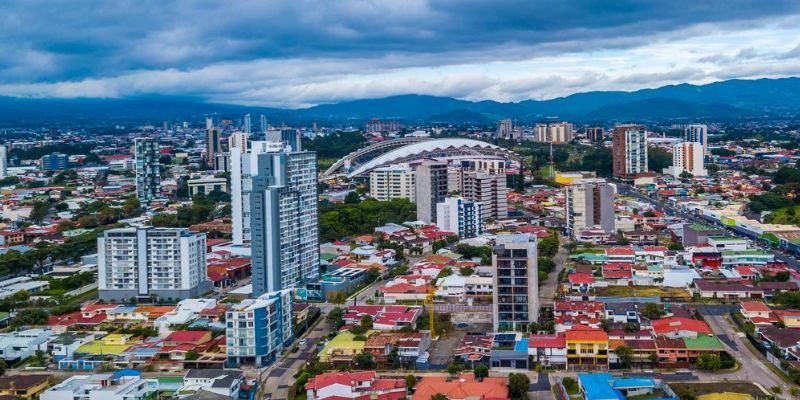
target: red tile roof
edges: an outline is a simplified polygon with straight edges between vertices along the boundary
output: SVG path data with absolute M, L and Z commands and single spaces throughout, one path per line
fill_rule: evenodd
M 758 301 L 747 301 L 740 304 L 740 305 L 743 310 L 747 312 L 766 312 L 771 310 L 764 302 Z
M 705 334 L 711 334 L 713 333 L 709 326 L 705 322 L 688 318 L 676 317 L 670 317 L 651 321 L 653 328 L 657 335 L 662 335 L 673 332 L 682 331 L 688 331 Z
M 588 274 L 582 273 L 574 273 L 569 275 L 568 279 L 571 284 L 591 284 L 595 281 L 593 276 Z
M 586 328 L 569 330 L 565 334 L 567 342 L 586 341 L 597 342 L 608 341 L 608 334 L 601 329 Z
M 534 334 L 530 335 L 528 342 L 529 348 L 557 348 L 562 349 L 566 347 L 566 337 L 564 333 L 560 333 L 553 335 L 544 335 Z
M 174 331 L 163 340 L 167 342 L 186 343 L 195 343 L 201 341 L 209 333 L 206 331 Z

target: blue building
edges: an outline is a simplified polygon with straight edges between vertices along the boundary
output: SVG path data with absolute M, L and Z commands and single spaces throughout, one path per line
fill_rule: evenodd
M 40 160 L 41 170 L 63 170 L 68 168 L 68 156 L 65 154 L 55 152 L 48 155 L 44 155 Z
M 243 364 L 252 364 L 259 367 L 268 365 L 276 360 L 280 355 L 294 340 L 292 325 L 292 314 L 293 290 L 287 289 L 281 291 L 266 293 L 254 299 L 247 299 L 236 305 L 226 313 L 227 366 L 239 366 Z

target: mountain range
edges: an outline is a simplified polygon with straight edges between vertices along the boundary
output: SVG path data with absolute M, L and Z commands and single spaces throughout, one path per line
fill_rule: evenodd
M 597 91 L 580 93 L 548 100 L 526 100 L 518 102 L 468 101 L 445 97 L 413 94 L 324 104 L 302 109 L 284 109 L 208 103 L 196 98 L 160 96 L 147 96 L 117 99 L 93 98 L 51 99 L 0 97 L 0 123 L 7 125 L 56 121 L 70 122 L 91 121 L 147 121 L 157 123 L 162 120 L 197 120 L 211 113 L 237 118 L 248 112 L 254 115 L 265 114 L 271 123 L 286 122 L 290 123 L 317 121 L 323 122 L 360 123 L 369 118 L 398 119 L 410 122 L 467 123 L 488 124 L 503 118 L 512 118 L 522 122 L 533 122 L 548 119 L 562 119 L 574 121 L 627 121 L 710 120 L 751 118 L 792 117 L 800 115 L 800 77 L 779 78 L 781 79 L 729 80 L 702 85 L 682 84 L 632 91 Z

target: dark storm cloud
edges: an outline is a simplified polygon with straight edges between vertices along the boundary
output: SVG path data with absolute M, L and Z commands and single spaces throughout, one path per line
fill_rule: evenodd
M 193 70 L 224 62 L 243 62 L 267 59 L 346 59 L 373 60 L 378 63 L 367 68 L 397 68 L 418 65 L 434 65 L 480 60 L 527 58 L 544 54 L 589 51 L 605 47 L 626 47 L 638 45 L 657 35 L 662 35 L 695 26 L 711 27 L 727 24 L 739 26 L 757 25 L 759 19 L 795 14 L 800 7 L 797 1 L 613 1 L 448 0 L 358 1 L 212 1 L 52 1 L 33 0 L 6 3 L 0 6 L 0 79 L 3 83 L 35 83 L 110 77 L 140 70 Z

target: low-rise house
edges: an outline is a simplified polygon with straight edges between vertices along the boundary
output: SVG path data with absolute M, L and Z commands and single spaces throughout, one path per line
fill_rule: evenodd
M 763 290 L 756 287 L 733 282 L 729 283 L 724 283 L 716 282 L 704 279 L 695 279 L 693 282 L 693 291 L 704 298 L 714 298 L 726 300 L 753 299 L 758 299 L 763 298 Z
M 541 334 L 531 335 L 528 339 L 528 354 L 534 362 L 546 366 L 562 366 L 567 364 L 567 353 L 566 336 L 563 332 L 556 334 Z
M 491 350 L 493 346 L 493 335 L 467 334 L 462 338 L 457 347 L 455 353 L 455 358 L 461 359 L 464 363 L 482 363 L 488 365 L 490 358 Z
M 575 328 L 565 332 L 568 364 L 608 365 L 609 341 L 608 334 L 601 329 L 583 328 Z
M 429 347 L 431 342 L 430 334 L 427 332 L 405 333 L 397 332 L 376 332 L 368 337 L 364 346 L 364 352 L 371 354 L 376 363 L 390 363 L 395 362 L 406 363 L 413 362 L 425 353 Z M 397 356 L 397 360 L 392 360 L 393 352 Z
M 800 330 L 789 328 L 783 328 L 772 326 L 766 326 L 758 328 L 758 334 L 764 344 L 775 352 L 779 352 L 784 359 L 791 360 L 800 361 Z
M 709 335 L 713 333 L 708 324 L 702 321 L 688 318 L 678 317 L 668 317 L 650 321 L 656 335 L 674 339 L 679 338 L 696 337 L 701 334 Z
M 239 398 L 239 392 L 242 385 L 245 381 L 245 377 L 242 371 L 238 370 L 204 369 L 191 369 L 184 375 L 183 382 L 183 386 L 180 390 L 181 393 L 203 391 L 214 393 L 228 398 L 234 400 Z
M 406 384 L 404 379 L 379 379 L 375 371 L 364 371 L 362 372 L 329 372 L 314 376 L 305 385 L 307 400 L 355 400 L 367 398 L 378 400 L 397 400 L 407 396 Z
M 475 379 L 474 375 L 462 373 L 458 379 L 452 379 L 447 376 L 426 376 L 418 382 L 414 389 L 412 400 L 430 400 L 435 394 L 441 394 L 450 400 L 479 399 L 490 400 L 502 400 L 509 399 L 508 379 L 504 377 L 487 377 L 479 381 Z
M 91 333 L 75 332 L 76 333 L 69 332 L 58 335 L 51 340 L 49 344 L 53 360 L 57 362 L 63 359 L 72 358 L 77 350 L 78 348 L 95 340 L 95 335 Z
M 156 395 L 158 388 L 158 379 L 142 379 L 137 371 L 123 370 L 112 373 L 89 375 L 74 375 L 41 393 L 40 400 L 64 400 L 87 399 L 93 400 L 97 399 L 108 400 L 148 399 Z
M 800 288 L 796 282 L 789 281 L 785 282 L 775 282 L 763 281 L 757 283 L 757 287 L 763 290 L 764 294 L 764 298 L 768 299 L 772 299 L 775 294 L 786 292 L 797 292 Z
M 0 333 L 0 358 L 9 361 L 18 361 L 35 355 L 36 351 L 47 351 L 49 341 L 53 335 L 53 331 L 49 329 L 30 329 L 26 330 L 7 333 Z
M 772 315 L 772 310 L 764 302 L 758 301 L 747 301 L 740 303 L 740 312 L 744 317 L 747 320 L 757 325 L 765 323 L 770 324 L 773 322 L 774 318 Z
M 39 394 L 49 387 L 51 379 L 51 375 L 33 374 L 20 374 L 20 375 L 0 377 L 0 399 L 4 396 L 9 396 L 14 399 L 32 399 L 37 398 Z
M 604 318 L 619 323 L 640 323 L 640 318 L 638 310 L 638 303 L 628 302 L 610 302 L 604 304 L 606 314 Z

